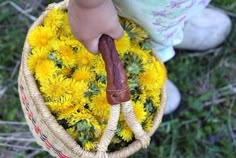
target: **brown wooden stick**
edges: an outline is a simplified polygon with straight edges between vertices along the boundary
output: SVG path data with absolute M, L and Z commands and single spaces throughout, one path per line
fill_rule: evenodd
M 99 49 L 102 55 L 102 57 L 105 63 L 105 66 L 107 74 L 107 88 L 106 93 L 107 91 L 107 98 L 108 102 L 112 105 L 117 104 L 131 100 L 130 99 L 130 91 L 128 85 L 128 80 L 125 69 L 124 70 L 123 65 L 120 60 L 115 47 L 114 40 L 110 37 L 107 35 L 102 35 L 99 41 Z

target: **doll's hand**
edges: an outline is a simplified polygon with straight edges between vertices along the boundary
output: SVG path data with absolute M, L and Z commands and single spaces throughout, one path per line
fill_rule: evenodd
M 68 10 L 70 23 L 72 31 L 75 36 L 89 51 L 93 53 L 97 53 L 98 51 L 98 41 L 102 34 L 106 34 L 110 36 L 114 39 L 119 39 L 123 34 L 123 30 L 119 22 L 118 18 L 117 13 L 114 6 L 113 5 L 112 0 L 70 0 Z

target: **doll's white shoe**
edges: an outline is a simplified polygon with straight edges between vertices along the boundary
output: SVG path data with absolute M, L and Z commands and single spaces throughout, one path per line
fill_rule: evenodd
M 167 100 L 165 109 L 164 114 L 166 114 L 164 115 L 169 114 L 175 111 L 178 107 L 180 103 L 181 97 L 180 93 L 177 87 L 169 80 L 168 79 L 166 84 L 167 86 Z
M 232 24 L 230 18 L 224 13 L 218 10 L 209 8 L 207 8 L 203 10 L 199 14 L 194 16 L 189 20 L 186 23 L 184 29 L 184 38 L 181 44 L 180 44 L 174 47 L 176 48 L 192 50 L 196 50 L 200 51 L 210 49 L 215 47 L 222 43 L 228 35 L 231 29 Z

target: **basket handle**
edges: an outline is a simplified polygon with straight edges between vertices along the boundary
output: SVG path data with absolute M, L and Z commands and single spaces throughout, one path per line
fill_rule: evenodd
M 111 105 L 120 104 L 122 105 L 122 110 L 125 117 L 125 119 L 128 124 L 128 125 L 133 132 L 135 136 L 136 139 L 140 140 L 142 147 L 146 148 L 150 142 L 150 138 L 147 134 L 142 128 L 142 127 L 137 120 L 133 110 L 132 104 L 130 100 L 130 91 L 128 85 L 127 75 L 120 60 L 115 47 L 114 40 L 110 37 L 107 35 L 102 35 L 99 41 L 99 49 L 102 55 L 102 57 L 105 63 L 106 73 L 107 71 L 107 99 L 108 101 Z
M 130 100 L 130 91 L 128 85 L 128 78 L 122 63 L 119 58 L 115 45 L 114 40 L 109 36 L 104 34 L 100 37 L 98 46 L 103 59 L 105 63 L 105 67 L 107 74 L 107 88 L 106 90 L 108 103 L 112 105 L 119 104 Z

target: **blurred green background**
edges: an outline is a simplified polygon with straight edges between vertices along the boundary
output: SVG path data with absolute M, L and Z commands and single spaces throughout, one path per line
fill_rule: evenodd
M 212 158 L 236 158 L 236 50 L 236 0 L 213 0 L 210 7 L 216 7 L 229 15 L 233 23 L 233 27 L 230 35 L 224 43 L 216 48 L 205 52 L 195 52 L 191 51 L 177 50 L 177 54 L 174 59 L 166 63 L 169 74 L 169 78 L 176 83 L 182 94 L 182 99 L 180 108 L 174 113 L 165 117 L 161 125 L 153 137 L 151 144 L 148 149 L 142 150 L 134 155 L 133 158 L 193 158 L 197 157 Z M 51 157 L 36 144 L 26 124 L 21 108 L 17 90 L 17 79 L 22 49 L 27 31 L 32 23 L 40 14 L 48 4 L 57 1 L 49 0 L 45 1 L 41 0 L 0 0 L 0 158 L 47 158 Z

